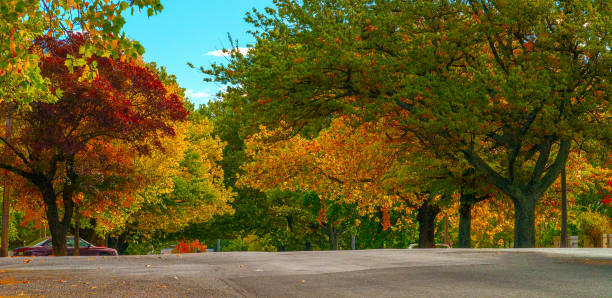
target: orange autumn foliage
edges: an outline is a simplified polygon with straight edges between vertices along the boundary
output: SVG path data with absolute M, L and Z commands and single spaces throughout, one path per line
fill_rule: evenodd
M 269 130 L 265 127 L 261 127 L 261 131 L 247 140 L 247 154 L 254 160 L 244 166 L 245 174 L 240 177 L 237 185 L 246 186 L 265 191 L 277 188 L 284 190 L 308 190 L 316 192 L 323 199 L 332 199 L 342 203 L 357 204 L 360 214 L 372 214 L 381 209 L 389 210 L 395 201 L 395 196 L 388 195 L 383 183 L 399 152 L 399 148 L 391 143 L 387 134 L 392 133 L 383 121 L 363 123 L 355 127 L 350 124 L 355 120 L 348 117 L 342 117 L 334 120 L 329 128 L 321 132 L 318 137 L 310 140 L 298 135 L 294 136 L 291 128 L 282 127 L 274 130 Z

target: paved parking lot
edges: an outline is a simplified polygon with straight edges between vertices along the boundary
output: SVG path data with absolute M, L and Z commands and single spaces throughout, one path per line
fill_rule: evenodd
M 17 295 L 54 297 L 59 296 L 102 296 L 173 297 L 182 296 L 253 297 L 260 296 L 277 297 L 334 296 L 339 297 L 362 296 L 392 297 L 405 296 L 504 296 L 530 296 L 535 297 L 582 296 L 599 297 L 612 296 L 612 249 L 584 249 L 476 250 L 458 249 L 402 250 L 387 249 L 381 250 L 264 253 L 252 252 L 210 253 L 152 256 L 0 258 L 0 295 L 12 296 Z

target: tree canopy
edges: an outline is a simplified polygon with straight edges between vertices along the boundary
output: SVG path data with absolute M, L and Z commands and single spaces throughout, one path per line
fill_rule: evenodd
M 381 118 L 392 112 L 404 132 L 420 139 L 422 144 L 443 158 L 466 160 L 488 182 L 510 197 L 515 207 L 515 247 L 535 246 L 534 219 L 535 205 L 563 169 L 572 146 L 594 140 L 610 144 L 610 103 L 607 97 L 609 86 L 610 53 L 608 1 L 585 1 L 568 2 L 548 1 L 507 3 L 503 1 L 464 1 L 452 2 L 410 1 L 278 1 L 275 9 L 252 13 L 246 19 L 257 28 L 252 32 L 257 41 L 246 57 L 235 50 L 229 65 L 216 65 L 204 72 L 220 82 L 235 84 L 228 91 L 226 98 L 242 102 L 241 110 L 257 118 L 282 119 L 298 128 L 341 114 L 359 115 L 362 119 Z

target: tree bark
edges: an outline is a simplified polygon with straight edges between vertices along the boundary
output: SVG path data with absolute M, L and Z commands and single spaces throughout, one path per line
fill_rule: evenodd
M 73 211 L 73 202 L 72 204 L 71 194 L 63 194 L 64 210 L 64 215 L 62 221 L 60 218 L 55 192 L 51 183 L 49 182 L 42 182 L 37 185 L 43 196 L 43 199 L 47 206 L 47 210 L 46 214 L 52 239 L 52 246 L 53 244 L 52 254 L 56 256 L 67 256 L 66 239 L 66 235 Z M 66 200 L 67 197 L 70 197 L 69 201 Z
M 525 197 L 514 200 L 515 214 L 514 244 L 514 248 L 530 248 L 535 247 L 535 208 L 537 200 L 534 198 Z
M 8 257 L 9 245 L 9 229 L 10 207 L 10 190 L 8 180 L 7 182 L 9 176 L 7 171 L 3 169 L 3 189 L 2 212 L 2 231 L 1 240 L 0 257 Z
M 8 257 L 9 245 L 9 230 L 10 208 L 10 189 L 8 180 L 9 174 L 7 170 L 3 170 L 3 191 L 2 214 L 2 230 L 1 234 L 0 255 L 2 257 Z M 7 111 L 6 124 L 6 138 L 7 143 L 11 139 L 12 123 L 12 104 L 9 103 L 9 107 Z
M 74 211 L 75 228 L 74 239 L 74 251 L 73 255 L 75 256 L 79 256 L 80 254 L 80 216 L 79 211 L 77 206 L 75 206 Z
M 52 213 L 57 214 L 57 211 L 48 211 L 47 215 L 50 231 L 52 239 L 52 254 L 55 256 L 67 256 L 66 237 L 66 229 L 64 225 L 60 222 L 57 216 L 52 215 Z M 48 209 L 52 209 L 52 207 L 48 205 Z
M 561 189 L 562 193 L 561 200 L 561 223 L 560 246 L 562 248 L 567 248 L 567 237 L 568 239 L 567 230 L 567 198 L 566 175 L 566 169 L 564 168 L 561 173 Z
M 460 248 L 471 248 L 471 214 L 472 202 L 464 201 L 462 197 L 460 204 L 459 211 L 459 224 L 458 247 Z
M 488 199 L 490 197 L 488 195 L 477 197 L 473 191 L 466 191 L 461 193 L 459 211 L 460 219 L 459 217 L 458 248 L 471 248 L 471 208 L 477 203 L 484 200 Z
M 326 232 L 327 236 L 328 234 L 330 250 L 338 250 L 339 232 L 336 226 L 332 224 L 328 224 L 328 229 Z
M 435 248 L 435 241 L 434 237 L 435 233 L 435 220 L 437 215 L 440 211 L 439 207 L 435 205 L 431 205 L 427 200 L 419 207 L 417 215 L 417 219 L 419 223 L 419 248 Z

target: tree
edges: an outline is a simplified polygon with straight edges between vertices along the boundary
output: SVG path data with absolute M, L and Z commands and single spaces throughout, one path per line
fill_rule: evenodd
M 385 119 L 375 122 L 360 123 L 359 119 L 348 117 L 341 117 L 331 121 L 331 127 L 321 131 L 317 137 L 310 140 L 295 134 L 291 128 L 280 128 L 271 131 L 262 126 L 261 132 L 247 139 L 247 152 L 254 160 L 244 166 L 245 173 L 238 182 L 263 191 L 277 188 L 296 191 L 303 190 L 314 191 L 320 198 L 320 218 L 326 218 L 326 208 L 337 210 L 343 209 L 342 205 L 354 206 L 356 215 L 379 214 L 382 218 L 381 224 L 384 231 L 391 226 L 389 212 L 395 208 L 411 208 L 417 210 L 420 234 L 419 239 L 420 247 L 434 247 L 435 220 L 442 207 L 450 203 L 450 183 L 452 176 L 449 170 L 421 151 L 416 151 L 417 145 L 413 146 L 411 154 L 405 150 L 401 156 L 397 141 L 403 137 L 392 126 L 385 123 Z M 333 224 L 334 220 L 325 220 L 330 241 L 343 231 L 338 224 Z M 402 146 L 407 141 L 402 140 Z
M 72 217 L 74 204 L 73 197 L 78 189 L 80 180 L 78 160 L 92 142 L 111 142 L 118 139 L 137 152 L 145 154 L 158 144 L 160 136 L 174 134 L 173 129 L 169 122 L 185 119 L 187 113 L 180 98 L 167 92 L 155 71 L 137 62 L 98 56 L 88 58 L 89 63 L 97 66 L 96 78 L 88 80 L 82 78 L 83 72 L 88 71 L 86 66 L 75 66 L 72 72 L 65 64 L 69 54 L 79 58 L 78 49 L 89 40 L 85 34 L 70 34 L 67 39 L 58 41 L 50 38 L 39 38 L 33 51 L 44 54 L 40 67 L 42 74 L 52 82 L 54 90 L 60 90 L 61 98 L 54 104 L 34 101 L 29 108 L 21 108 L 15 114 L 15 137 L 10 141 L 0 138 L 10 151 L 2 156 L 0 167 L 20 176 L 36 187 L 43 199 L 46 209 L 46 215 L 53 240 L 53 254 L 66 255 L 65 234 Z
M 278 214 L 275 210 L 276 200 L 267 197 L 265 193 L 249 188 L 236 187 L 235 183 L 238 177 L 242 173 L 241 166 L 247 159 L 244 144 L 246 137 L 257 130 L 258 125 L 248 125 L 257 118 L 248 118 L 240 113 L 240 104 L 236 105 L 230 101 L 210 101 L 207 106 L 202 106 L 194 112 L 210 119 L 214 124 L 212 135 L 223 141 L 226 145 L 223 149 L 223 158 L 217 163 L 222 167 L 224 175 L 223 181 L 225 186 L 235 191 L 236 195 L 233 201 L 229 203 L 235 213 L 217 216 L 206 223 L 190 225 L 186 232 L 192 237 L 205 237 L 209 239 L 234 239 L 246 235 L 256 235 L 261 238 L 267 238 L 271 234 L 275 234 L 278 229 Z
M 149 17 L 163 9 L 159 0 L 147 0 L 127 1 L 121 0 L 107 1 L 95 0 L 91 1 L 79 0 L 69 1 L 3 1 L 0 5 L 0 34 L 5 37 L 0 42 L 0 92 L 0 98 L 4 102 L 11 100 L 18 104 L 26 104 L 34 100 L 53 101 L 59 98 L 49 90 L 55 89 L 41 72 L 39 65 L 42 55 L 29 51 L 36 38 L 43 36 L 58 39 L 76 31 L 87 32 L 91 43 L 80 44 L 80 50 L 84 57 L 70 56 L 65 60 L 67 66 L 81 66 L 93 55 L 118 58 L 122 56 L 134 59 L 143 54 L 144 49 L 138 42 L 129 40 L 121 31 L 125 21 L 123 14 L 128 8 L 134 13 L 134 8 L 147 9 Z M 95 65 L 88 65 L 93 72 L 87 71 L 80 74 L 89 76 L 95 73 Z
M 535 207 L 540 198 L 561 172 L 574 141 L 597 140 L 610 144 L 610 103 L 606 97 L 609 91 L 610 43 L 605 12 L 610 10 L 610 2 L 585 0 L 568 2 L 544 1 L 508 4 L 504 1 L 460 1 L 456 2 L 408 1 L 286 1 L 277 1 L 275 9 L 250 14 L 246 19 L 255 25 L 257 42 L 246 57 L 234 51 L 229 66 L 217 65 L 204 72 L 220 81 L 234 84 L 228 97 L 245 102 L 243 109 L 274 119 L 284 119 L 297 127 L 339 113 L 360 115 L 365 119 L 384 116 L 393 111 L 405 131 L 421 139 L 428 149 L 442 158 L 465 160 L 489 183 L 511 198 L 515 209 L 515 247 L 533 247 L 535 243 Z
M 477 176 L 475 171 L 473 168 L 469 168 L 461 174 L 459 185 L 460 185 L 459 210 L 459 219 L 458 240 L 457 247 L 462 248 L 471 248 L 472 207 L 476 204 L 492 197 L 491 194 L 484 194 L 490 187 L 484 186 L 478 182 L 482 177 Z M 483 216 L 485 214 L 479 214 L 479 216 Z
M 131 206 L 130 210 L 124 210 L 127 227 L 122 227 L 113 232 L 125 230 L 138 236 L 152 235 L 157 232 L 170 233 L 180 231 L 190 224 L 206 222 L 217 215 L 232 214 L 233 210 L 229 204 L 233 200 L 234 194 L 231 189 L 224 186 L 223 175 L 223 170 L 218 164 L 222 158 L 222 151 L 225 144 L 215 137 L 211 136 L 213 125 L 210 120 L 193 113 L 188 122 L 179 124 L 176 130 L 178 135 L 164 139 L 163 151 L 157 152 L 150 156 L 141 157 L 137 162 L 140 171 L 146 172 L 147 182 L 137 191 L 138 203 Z
M 238 186 L 244 185 L 264 191 L 278 188 L 291 191 L 314 191 L 320 200 L 318 204 L 311 203 L 315 211 L 319 213 L 319 223 L 325 227 L 330 241 L 330 248 L 337 249 L 338 235 L 342 233 L 342 226 L 346 226 L 341 204 L 354 204 L 357 208 L 356 213 L 364 214 L 377 212 L 381 206 L 388 210 L 391 203 L 391 196 L 387 195 L 380 182 L 393 160 L 395 149 L 386 144 L 386 136 L 379 131 L 380 124 L 371 123 L 355 128 L 351 127 L 349 117 L 333 120 L 330 129 L 324 131 L 315 139 L 309 140 L 298 135 L 294 136 L 293 130 L 281 128 L 271 131 L 262 126 L 261 132 L 247 139 L 247 154 L 254 160 L 244 166 L 245 174 L 240 178 Z M 329 214 L 328 209 L 334 211 Z

